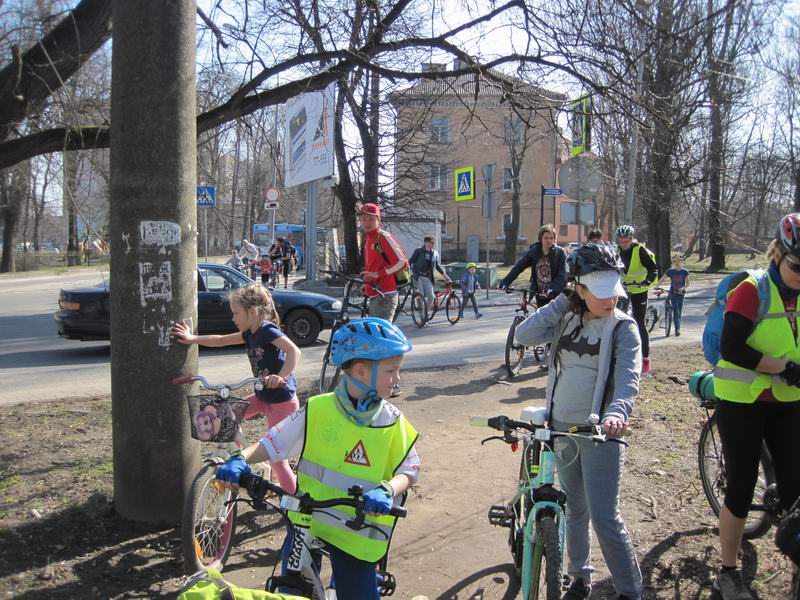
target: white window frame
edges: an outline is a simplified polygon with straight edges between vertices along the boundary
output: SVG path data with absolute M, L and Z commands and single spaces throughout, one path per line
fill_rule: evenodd
M 447 168 L 445 165 L 437 164 L 429 164 L 429 174 L 428 191 L 445 191 L 447 188 Z M 436 169 L 436 175 L 434 172 Z
M 431 139 L 433 143 L 441 144 L 445 144 L 449 143 L 449 117 L 433 117 L 431 120 Z

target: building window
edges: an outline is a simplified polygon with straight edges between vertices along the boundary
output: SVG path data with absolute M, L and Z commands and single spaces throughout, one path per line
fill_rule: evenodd
M 514 182 L 513 172 L 512 168 L 505 167 L 503 173 L 503 191 L 513 191 L 513 180 Z
M 446 189 L 447 168 L 443 165 L 430 165 L 429 191 L 441 191 Z
M 568 235 L 568 225 L 560 225 L 559 228 L 559 235 L 560 237 L 564 237 Z
M 431 121 L 431 140 L 435 143 L 445 144 L 449 142 L 449 121 L 448 117 L 434 117 Z
M 516 116 L 509 117 L 506 117 L 504 121 L 504 139 L 506 144 L 510 146 L 513 145 L 518 145 L 522 143 L 523 139 L 523 130 L 524 124 L 520 118 Z

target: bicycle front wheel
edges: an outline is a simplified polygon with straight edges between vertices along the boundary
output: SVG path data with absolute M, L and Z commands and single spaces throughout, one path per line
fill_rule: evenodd
M 520 372 L 525 354 L 525 346 L 515 342 L 515 330 L 523 318 L 517 316 L 512 323 L 508 333 L 505 349 L 505 367 L 510 377 L 514 377 Z
M 184 503 L 181 532 L 181 539 L 184 562 L 184 570 L 186 574 L 193 574 L 200 570 L 211 568 L 220 569 L 225 563 L 232 549 L 237 517 L 236 493 L 225 487 L 215 479 L 216 464 L 207 464 L 199 472 L 192 483 Z
M 416 327 L 421 328 L 426 324 L 428 318 L 427 311 L 427 306 L 424 298 L 420 292 L 417 291 L 413 293 L 411 300 L 411 311 L 412 319 Z
M 653 306 L 651 305 L 647 307 L 645 318 L 645 327 L 648 332 L 652 332 L 656 325 L 658 321 L 658 310 Z
M 712 414 L 703 426 L 699 439 L 698 450 L 699 471 L 704 492 L 714 514 L 718 516 L 724 501 L 727 483 L 726 478 L 726 469 L 722 449 L 722 445 L 717 426 L 716 416 Z M 768 487 L 775 482 L 767 449 L 762 446 L 758 476 L 753 498 L 753 503 L 759 503 L 763 498 Z M 771 526 L 768 514 L 764 511 L 750 510 L 744 529 L 744 538 L 753 539 L 763 536 Z
M 528 600 L 561 600 L 562 572 L 559 531 L 553 516 L 545 515 L 540 517 L 535 526 L 536 530 L 532 547 L 531 544 L 526 544 L 526 549 L 531 548 L 529 552 L 529 569 L 525 569 L 523 573 L 523 595 Z
M 665 330 L 665 336 L 668 337 L 670 336 L 672 325 L 672 310 L 668 301 L 665 307 L 664 317 L 665 323 L 664 322 Z
M 446 315 L 449 322 L 454 325 L 459 321 L 461 309 L 461 300 L 456 293 L 451 293 L 446 300 Z
M 331 363 L 331 349 L 329 344 L 324 355 L 322 362 L 319 380 L 319 393 L 322 394 L 332 392 L 337 385 L 340 375 L 341 369 Z M 334 333 L 334 330 L 331 331 L 331 337 Z

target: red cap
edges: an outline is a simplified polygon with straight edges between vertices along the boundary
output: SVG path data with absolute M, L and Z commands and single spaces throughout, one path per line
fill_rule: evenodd
M 359 215 L 364 214 L 375 215 L 373 216 L 380 217 L 381 215 L 380 207 L 374 203 L 366 203 L 361 206 L 358 213 Z

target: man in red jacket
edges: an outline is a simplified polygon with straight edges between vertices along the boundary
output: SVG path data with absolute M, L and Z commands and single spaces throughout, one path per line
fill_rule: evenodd
M 368 297 L 369 316 L 383 318 L 391 322 L 398 303 L 398 296 L 395 274 L 407 268 L 408 263 L 403 251 L 392 234 L 384 231 L 380 228 L 381 214 L 380 207 L 373 203 L 365 203 L 359 210 L 359 219 L 363 230 L 362 245 L 362 252 L 364 263 L 364 270 L 361 275 L 367 282 L 377 284 L 381 290 L 383 297 L 370 285 L 365 286 L 365 293 Z

